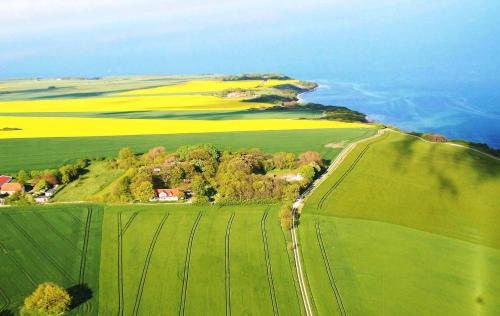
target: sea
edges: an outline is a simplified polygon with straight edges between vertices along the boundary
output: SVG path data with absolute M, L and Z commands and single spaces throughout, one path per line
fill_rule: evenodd
M 353 82 L 329 78 L 309 78 L 319 84 L 319 88 L 301 95 L 301 101 L 330 105 L 345 106 L 349 108 L 366 114 L 369 120 L 396 126 L 407 131 L 434 133 L 443 135 L 450 139 L 462 139 L 481 143 L 485 143 L 494 148 L 500 148 L 500 87 L 495 84 L 490 84 L 483 82 L 469 82 L 465 83 L 449 82 L 435 82 L 427 84 L 420 82 L 413 82 L 399 83 L 394 81 L 384 82 L 377 81 Z

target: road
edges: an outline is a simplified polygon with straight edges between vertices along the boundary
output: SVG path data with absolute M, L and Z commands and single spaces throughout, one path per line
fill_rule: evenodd
M 367 138 L 351 143 L 340 152 L 333 162 L 321 176 L 313 182 L 310 185 L 295 201 L 292 208 L 293 218 L 293 226 L 291 230 L 292 241 L 293 245 L 296 271 L 305 311 L 307 316 L 312 316 L 313 314 L 312 307 L 309 296 L 307 284 L 304 276 L 297 232 L 298 228 L 295 222 L 301 205 L 302 205 L 306 197 L 311 194 L 314 190 L 318 186 L 337 168 L 347 155 L 350 152 L 354 149 L 357 144 L 379 137 L 386 131 L 384 130 L 379 130 L 377 134 Z

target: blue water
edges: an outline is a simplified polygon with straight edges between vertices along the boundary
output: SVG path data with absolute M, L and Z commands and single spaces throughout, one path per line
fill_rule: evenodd
M 304 94 L 301 99 L 306 102 L 314 102 L 329 105 L 341 105 L 367 114 L 369 119 L 397 126 L 405 130 L 412 131 L 438 133 L 452 139 L 464 139 L 484 143 L 496 148 L 500 148 L 500 89 L 495 85 L 489 86 L 483 83 L 479 84 L 443 84 L 436 83 L 425 85 L 415 82 L 402 85 L 392 82 L 383 84 L 343 82 L 333 79 L 315 79 L 321 86 L 312 92 Z

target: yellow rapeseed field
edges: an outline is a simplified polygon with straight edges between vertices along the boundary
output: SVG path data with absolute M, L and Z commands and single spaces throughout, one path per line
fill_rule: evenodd
M 13 138 L 63 137 L 109 136 L 128 135 L 167 134 L 245 131 L 280 130 L 296 130 L 307 129 L 372 127 L 368 125 L 359 123 L 348 123 L 331 121 L 315 120 L 270 119 L 256 120 L 170 120 L 95 118 L 43 117 L 30 117 L 0 116 L 0 128 L 17 128 L 21 130 L 0 131 L 0 139 Z
M 0 101 L 0 113 L 10 113 L 63 112 L 104 112 L 127 111 L 148 111 L 171 110 L 229 110 L 268 107 L 270 104 L 249 102 L 241 102 L 241 98 L 223 98 L 207 95 L 177 95 L 155 96 L 139 96 L 87 98 L 63 99 L 50 99 L 7 101 Z
M 270 80 L 266 81 L 260 80 L 243 80 L 233 81 L 211 80 L 196 80 L 178 84 L 168 85 L 159 87 L 144 89 L 128 91 L 115 94 L 116 95 L 141 95 L 164 94 L 193 93 L 197 93 L 218 92 L 231 89 L 252 89 L 252 90 L 271 87 L 277 85 L 295 83 L 299 81 L 295 80 Z

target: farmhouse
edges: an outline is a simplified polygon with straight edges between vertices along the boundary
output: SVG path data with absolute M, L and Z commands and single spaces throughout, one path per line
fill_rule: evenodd
M 15 193 L 16 192 L 21 191 L 23 192 L 24 191 L 24 187 L 22 184 L 13 182 L 14 183 L 4 183 L 0 188 L 0 194 L 6 194 L 10 195 Z
M 3 175 L 1 175 L 0 178 L 0 188 L 3 184 L 8 183 L 12 180 L 12 177 Z
M 184 194 L 181 190 L 177 189 L 157 189 L 156 191 L 155 189 L 156 195 L 156 197 L 158 201 L 176 201 L 180 200 L 184 198 Z

